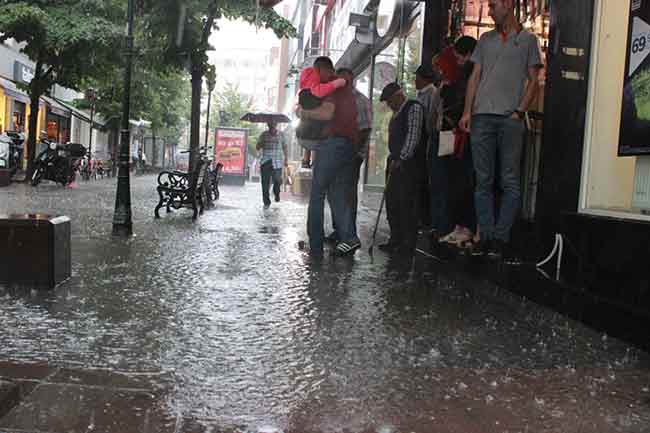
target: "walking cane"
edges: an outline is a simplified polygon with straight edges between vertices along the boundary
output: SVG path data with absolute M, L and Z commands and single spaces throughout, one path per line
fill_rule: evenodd
M 376 240 L 376 236 L 382 212 L 385 202 L 386 196 L 386 192 L 389 188 L 392 169 L 388 171 L 388 174 L 386 180 L 386 185 L 383 192 L 379 210 L 378 212 L 372 238 L 371 245 L 368 251 L 370 256 L 373 257 L 373 250 Z

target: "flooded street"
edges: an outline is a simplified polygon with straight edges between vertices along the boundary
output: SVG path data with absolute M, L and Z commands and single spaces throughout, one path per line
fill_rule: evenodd
M 190 211 L 177 211 L 154 221 L 155 176 L 132 178 L 135 237 L 127 241 L 110 238 L 115 188 L 113 179 L 79 184 L 75 190 L 44 184 L 35 189 L 22 184 L 0 189 L 0 213 L 33 212 L 68 215 L 72 222 L 73 277 L 50 293 L 20 288 L 0 287 L 0 361 L 20 365 L 33 363 L 78 370 L 104 370 L 143 378 L 164 391 L 159 398 L 165 414 L 153 431 L 198 431 L 396 432 L 650 432 L 650 355 L 515 295 L 456 265 L 443 264 L 420 256 L 412 263 L 391 259 L 376 249 L 372 259 L 367 250 L 379 196 L 367 194 L 360 215 L 362 248 L 353 259 L 326 258 L 322 264 L 314 263 L 296 246 L 305 236 L 306 203 L 283 192 L 283 201 L 264 211 L 257 183 L 241 187 L 223 186 L 218 204 L 193 223 Z M 0 422 L 10 432 L 20 416 L 12 412 Z

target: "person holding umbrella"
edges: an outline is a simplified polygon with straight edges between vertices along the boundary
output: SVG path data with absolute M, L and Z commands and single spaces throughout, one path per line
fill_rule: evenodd
M 277 128 L 277 123 L 274 119 L 267 122 L 268 129 L 261 134 L 258 140 L 256 148 L 260 154 L 260 162 L 261 180 L 264 208 L 267 209 L 271 206 L 270 193 L 270 184 L 272 179 L 274 196 L 276 202 L 280 202 L 280 190 L 282 182 L 282 174 L 283 168 L 288 166 L 288 155 L 286 141 L 282 133 Z

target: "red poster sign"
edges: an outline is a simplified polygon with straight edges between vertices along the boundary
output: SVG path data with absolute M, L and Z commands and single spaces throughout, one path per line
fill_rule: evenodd
M 223 173 L 244 176 L 246 163 L 247 135 L 247 130 L 243 129 L 219 128 L 216 131 L 215 161 L 223 163 Z

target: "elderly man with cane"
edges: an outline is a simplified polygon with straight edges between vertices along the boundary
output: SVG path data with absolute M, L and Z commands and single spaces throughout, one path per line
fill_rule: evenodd
M 385 198 L 387 215 L 390 228 L 390 238 L 388 242 L 378 246 L 381 250 L 409 256 L 413 254 L 416 246 L 418 225 L 417 206 L 417 189 L 419 176 L 426 168 L 426 154 L 425 111 L 421 103 L 415 100 L 408 100 L 400 86 L 396 83 L 390 83 L 382 91 L 380 101 L 385 102 L 394 113 L 389 124 L 389 156 L 387 164 L 387 174 Z

